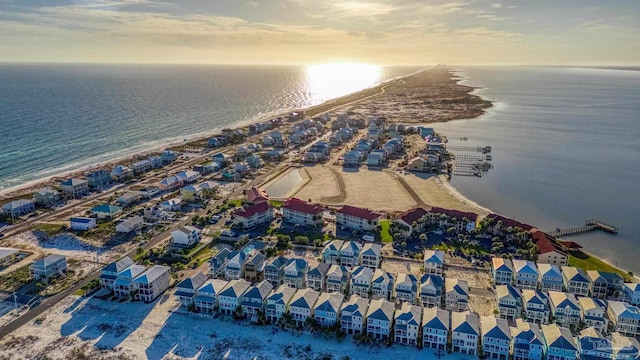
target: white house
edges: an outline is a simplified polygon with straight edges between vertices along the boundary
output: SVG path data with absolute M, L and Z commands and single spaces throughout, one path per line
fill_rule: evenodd
M 181 306 L 183 306 L 187 308 L 194 304 L 194 298 L 198 289 L 207 281 L 207 276 L 199 271 L 198 273 L 186 278 L 179 283 L 176 287 L 174 294 Z
M 293 224 L 297 224 L 305 226 L 312 226 L 321 227 L 323 223 L 323 219 L 322 214 L 324 210 L 320 205 L 308 203 L 308 202 L 295 198 L 289 198 L 282 207 L 283 216 L 283 220 Z
M 570 266 L 562 266 L 561 269 L 562 270 L 564 286 L 567 292 L 577 295 L 582 296 L 589 296 L 589 292 L 591 287 L 591 283 L 590 279 L 586 273 L 583 269 Z
M 481 319 L 482 343 L 483 353 L 485 357 L 489 359 L 508 360 L 509 358 L 511 343 L 511 332 L 507 320 L 490 316 L 483 316 Z
M 128 257 L 125 257 L 117 261 L 111 263 L 103 268 L 99 277 L 99 281 L 101 288 L 105 289 L 112 290 L 119 273 L 126 269 L 134 264 L 132 259 Z
M 480 336 L 480 319 L 477 313 L 471 313 L 468 311 L 463 312 L 451 312 L 451 351 L 459 353 L 473 355 L 477 354 Z
M 86 231 L 90 229 L 94 228 L 97 226 L 97 222 L 95 218 L 85 217 L 74 217 L 70 218 L 70 228 L 71 230 L 80 231 Z
M 228 285 L 228 281 L 217 279 L 209 279 L 201 286 L 197 290 L 193 298 L 193 302 L 196 312 L 206 314 L 213 314 L 219 306 L 218 299 L 219 293 Z
M 366 329 L 367 334 L 371 335 L 375 340 L 385 340 L 390 337 L 392 325 L 394 318 L 394 313 L 395 307 L 393 303 L 382 299 L 376 299 L 370 301 L 367 312 L 366 321 L 367 326 Z
M 129 218 L 125 219 L 119 223 L 116 227 L 116 231 L 120 233 L 129 233 L 141 229 L 144 223 L 143 218 L 137 215 Z
M 287 257 L 279 256 L 269 261 L 265 266 L 264 272 L 264 276 L 265 280 L 269 281 L 275 288 L 283 284 L 284 272 L 284 268 L 288 261 Z
M 554 264 L 538 263 L 539 278 L 540 288 L 541 291 L 563 291 L 563 279 L 561 271 L 559 266 Z
M 554 291 L 549 291 L 548 293 L 552 314 L 555 319 L 555 323 L 561 326 L 569 327 L 578 325 L 581 319 L 581 314 L 579 304 L 574 294 Z
M 360 256 L 361 248 L 360 244 L 354 241 L 345 241 L 340 249 L 340 264 L 344 266 L 352 267 L 358 265 L 360 262 Z
M 176 230 L 171 233 L 171 241 L 172 245 L 179 246 L 191 246 L 197 243 L 201 240 L 202 236 L 202 231 L 199 229 L 189 225 L 186 225 Z
M 516 327 L 511 328 L 512 335 L 512 339 L 511 351 L 513 355 L 513 360 L 542 360 L 545 348 L 544 341 L 539 325 L 534 323 L 529 323 L 521 319 L 516 319 Z
M 607 308 L 608 317 L 611 322 L 614 331 L 619 332 L 625 335 L 637 337 L 640 333 L 640 309 L 633 305 L 624 302 L 614 301 L 608 301 L 608 310 Z
M 523 308 L 525 312 L 526 318 L 528 322 L 540 324 L 548 324 L 550 316 L 550 307 L 548 298 L 542 291 L 526 289 L 522 291 Z
M 249 206 L 239 210 L 234 213 L 234 226 L 241 228 L 248 229 L 261 225 L 270 223 L 273 219 L 273 207 L 267 202 L 263 202 Z
M 348 287 L 350 271 L 344 266 L 340 265 L 331 265 L 327 272 L 325 281 L 326 285 L 326 292 L 343 292 Z
M 592 327 L 601 332 L 608 332 L 608 320 L 606 316 L 607 310 L 607 306 L 604 301 L 596 298 L 582 297 L 578 297 L 578 301 L 581 311 L 581 320 L 585 327 Z
M 521 260 L 515 259 L 512 261 L 515 278 L 515 286 L 521 289 L 537 289 L 539 277 L 538 269 L 533 261 L 525 260 Z
M 246 264 L 250 257 L 243 251 L 231 251 L 227 256 L 223 271 L 224 275 L 227 280 L 236 280 L 244 277 L 244 273 Z
M 244 293 L 248 290 L 251 285 L 251 283 L 243 279 L 237 279 L 235 280 L 231 280 L 224 289 L 219 292 L 218 296 L 218 300 L 220 311 L 225 314 L 229 315 L 233 314 L 238 306 L 242 303 Z
M 366 243 L 362 246 L 361 257 L 361 265 L 369 267 L 373 269 L 377 269 L 380 265 L 382 244 Z
M 344 298 L 344 294 L 337 292 L 322 292 L 313 307 L 313 315 L 318 324 L 329 327 L 335 324 L 339 319 L 339 314 Z
M 312 310 L 321 293 L 309 288 L 301 289 L 296 292 L 292 298 L 289 304 L 289 313 L 291 314 L 292 318 L 296 325 L 300 326 L 304 325 L 308 318 L 312 317 Z
M 549 325 L 541 325 L 541 327 L 546 349 L 546 359 L 551 360 L 574 360 L 578 359 L 578 351 L 577 344 L 569 329 L 564 327 L 560 327 L 554 324 Z
M 331 264 L 323 262 L 319 262 L 316 266 L 309 267 L 306 277 L 307 288 L 308 287 L 320 292 L 325 291 L 326 275 L 331 265 Z
M 624 283 L 622 288 L 622 292 L 626 301 L 633 305 L 640 305 L 640 283 Z
M 63 192 L 64 193 L 75 198 L 81 197 L 89 192 L 89 182 L 84 179 L 71 178 L 61 182 L 60 186 Z
M 374 272 L 372 279 L 372 299 L 383 299 L 389 301 L 392 299 L 393 290 L 395 286 L 395 276 L 391 273 L 377 268 Z
M 419 296 L 421 304 L 424 308 L 438 307 L 441 305 L 444 282 L 442 276 L 434 274 L 425 274 L 421 277 L 420 284 L 420 289 Z
M 354 230 L 372 231 L 378 226 L 378 222 L 381 214 L 366 209 L 345 205 L 336 212 L 336 226 L 342 228 L 342 227 Z
M 535 231 L 531 231 L 532 237 L 538 251 L 537 264 L 543 263 L 552 264 L 560 266 L 564 266 L 568 265 L 568 260 L 569 256 L 561 247 L 556 240 L 543 232 L 535 229 Z
M 369 298 L 369 293 L 371 290 L 371 282 L 373 275 L 374 270 L 368 267 L 364 266 L 356 266 L 351 271 L 350 290 L 350 294 L 356 294 L 363 298 Z
M 465 311 L 469 309 L 468 305 L 469 299 L 469 288 L 467 280 L 445 278 L 445 308 L 452 311 L 456 312 Z
M 34 262 L 30 266 L 30 274 L 32 278 L 37 279 L 48 279 L 54 277 L 60 276 L 64 276 L 67 268 L 66 256 L 53 254 L 40 259 Z
M 514 320 L 522 316 L 522 297 L 518 288 L 511 285 L 498 285 L 495 289 L 498 310 L 500 318 L 510 320 Z
M 172 212 L 178 211 L 180 210 L 182 206 L 182 202 L 181 198 L 173 198 L 164 201 L 160 203 L 160 208 L 165 211 Z
M 395 311 L 394 322 L 394 342 L 399 344 L 413 346 L 417 346 L 418 342 L 418 337 L 422 322 L 422 307 L 416 306 L 406 302 L 403 302 L 400 308 Z
M 34 201 L 29 199 L 20 199 L 9 202 L 2 207 L 2 213 L 6 216 L 16 217 L 34 212 L 36 210 Z
M 170 266 L 155 265 L 134 279 L 134 287 L 137 291 L 136 297 L 140 300 L 148 303 L 154 300 L 165 291 L 169 287 L 171 275 L 170 274 Z
M 394 292 L 394 297 L 397 302 L 408 302 L 411 304 L 415 305 L 417 300 L 417 296 L 418 284 L 417 278 L 412 274 L 402 273 L 398 273 L 396 278 Z
M 348 334 L 358 334 L 363 332 L 367 311 L 370 301 L 355 294 L 352 294 L 349 299 L 345 302 L 343 304 L 340 311 L 340 318 L 341 330 Z
M 444 252 L 440 250 L 424 250 L 424 270 L 425 274 L 431 274 L 442 275 L 444 271 L 445 260 L 444 259 Z
M 296 291 L 296 290 L 292 288 L 285 285 L 280 285 L 277 289 L 273 290 L 271 294 L 267 298 L 265 302 L 265 311 L 266 317 L 271 323 L 277 324 L 281 319 L 283 314 L 287 312 L 289 303 Z
M 430 308 L 423 308 L 422 325 L 422 332 L 423 348 L 430 348 L 440 350 L 445 350 L 447 345 L 450 323 L 451 312 L 435 307 Z
M 334 264 L 340 264 L 340 250 L 345 241 L 339 240 L 332 240 L 324 246 L 322 254 L 323 262 Z
M 134 264 L 127 267 L 123 271 L 118 272 L 117 277 L 113 285 L 113 291 L 116 297 L 128 297 L 130 298 L 134 296 L 136 288 L 135 286 L 134 279 L 147 270 L 143 265 L 138 265 Z
M 243 313 L 252 323 L 257 323 L 259 320 L 260 313 L 264 311 L 264 305 L 266 300 L 273 288 L 272 284 L 265 280 L 253 285 L 244 293 L 241 305 Z
M 305 259 L 297 258 L 290 258 L 287 262 L 283 270 L 283 283 L 293 288 L 301 289 L 305 288 L 306 284 L 306 275 L 308 268 L 308 264 Z

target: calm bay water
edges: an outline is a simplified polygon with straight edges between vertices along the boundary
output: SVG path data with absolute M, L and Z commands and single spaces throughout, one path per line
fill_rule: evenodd
M 22 184 L 28 181 L 45 177 L 187 138 L 199 133 L 209 132 L 274 115 L 290 110 L 312 105 L 420 70 L 414 67 L 381 67 L 347 68 L 344 74 L 330 73 L 331 68 L 321 67 L 312 72 L 303 67 L 101 65 L 34 65 L 0 64 L 0 126 L 2 137 L 0 148 L 0 189 Z
M 487 115 L 477 119 L 458 121 L 436 125 L 437 130 L 446 134 L 454 144 L 492 145 L 494 169 L 482 178 L 455 177 L 451 182 L 462 194 L 488 208 L 546 230 L 582 225 L 586 219 L 594 218 L 619 226 L 620 232 L 617 236 L 598 232 L 570 237 L 588 250 L 621 267 L 640 273 L 640 227 L 636 224 L 640 218 L 640 110 L 640 71 L 575 68 L 531 67 L 484 67 L 480 68 L 463 68 L 461 74 L 468 79 L 465 84 L 482 87 L 475 93 L 495 102 L 495 106 Z M 469 141 L 455 141 L 463 136 L 469 136 Z

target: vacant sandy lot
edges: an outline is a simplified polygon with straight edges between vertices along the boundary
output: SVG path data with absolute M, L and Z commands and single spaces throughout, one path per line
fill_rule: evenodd
M 294 196 L 298 198 L 306 200 L 310 199 L 314 202 L 322 202 L 322 198 L 328 198 L 337 197 L 341 194 L 336 181 L 335 177 L 328 167 L 320 165 L 308 166 L 304 168 L 304 169 L 310 178 L 309 182 L 297 192 Z
M 384 258 L 381 263 L 381 269 L 395 274 L 400 273 L 410 273 L 415 275 L 419 278 L 421 274 L 421 269 L 422 262 L 414 260 L 405 260 L 393 258 Z
M 405 180 L 427 205 L 433 206 L 485 214 L 486 212 L 478 208 L 469 202 L 464 202 L 459 198 L 455 196 L 450 192 L 449 188 L 441 185 L 436 177 L 425 174 L 415 174 L 411 173 L 405 174 L 401 174 Z

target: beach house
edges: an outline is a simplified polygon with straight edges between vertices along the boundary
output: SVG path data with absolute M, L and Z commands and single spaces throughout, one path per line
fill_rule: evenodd
M 581 322 L 586 327 L 592 327 L 601 332 L 608 332 L 608 320 L 606 316 L 607 312 L 607 306 L 604 300 L 586 297 L 579 297 L 577 298 L 581 311 Z
M 602 275 L 601 271 L 593 270 L 589 270 L 585 272 L 589 278 L 591 286 L 590 291 L 592 297 L 600 299 L 606 299 L 608 292 L 608 281 L 606 277 Z
M 481 319 L 482 345 L 483 355 L 489 359 L 508 360 L 512 341 L 510 328 L 507 320 L 490 316 L 483 316 Z
M 399 309 L 395 310 L 393 330 L 394 334 L 393 338 L 395 343 L 404 345 L 417 346 L 418 342 L 418 338 L 422 323 L 422 307 L 413 305 L 406 302 L 403 302 Z
M 364 298 L 368 298 L 371 296 L 369 294 L 371 290 L 371 282 L 373 275 L 374 270 L 368 267 L 364 266 L 358 266 L 351 269 L 351 277 L 349 291 L 350 294 L 356 294 Z
M 160 181 L 159 186 L 162 190 L 167 191 L 171 191 L 175 190 L 179 187 L 180 187 L 181 183 L 179 178 L 175 176 L 170 176 L 165 178 Z
M 244 293 L 248 290 L 251 285 L 251 283 L 243 279 L 238 279 L 229 281 L 225 288 L 221 290 L 218 296 L 218 300 L 220 311 L 224 314 L 230 315 L 234 313 L 239 305 L 242 303 Z
M 543 291 L 526 289 L 522 291 L 522 298 L 526 319 L 528 322 L 540 324 L 548 324 L 550 316 L 550 307 L 548 298 Z
M 194 304 L 194 298 L 198 289 L 204 285 L 207 280 L 207 276 L 200 272 L 198 272 L 193 275 L 186 278 L 176 285 L 176 289 L 174 295 L 178 301 L 181 306 L 188 308 Z
M 349 281 L 350 271 L 344 266 L 335 264 L 330 266 L 327 272 L 326 277 L 325 283 L 327 292 L 343 292 L 348 287 Z
M 640 334 L 640 308 L 625 302 L 613 301 L 608 301 L 608 306 L 607 310 L 608 318 L 612 325 L 614 331 L 619 332 L 625 335 L 636 337 Z
M 514 282 L 515 286 L 521 289 L 537 289 L 539 278 L 539 274 L 536 265 L 533 261 L 526 260 L 514 259 L 512 262 L 515 277 Z
M 477 313 L 472 313 L 468 311 L 463 312 L 451 312 L 451 351 L 464 354 L 473 355 L 477 355 L 480 336 L 480 319 Z
M 296 292 L 290 301 L 288 308 L 293 320 L 297 326 L 303 326 L 307 320 L 312 316 L 312 310 L 321 293 L 309 288 L 297 290 Z
M 10 202 L 2 206 L 2 211 L 3 215 L 11 217 L 18 217 L 22 215 L 25 215 L 30 213 L 35 212 L 36 209 L 34 201 L 29 199 L 19 199 Z
M 581 319 L 581 315 L 580 306 L 574 294 L 554 291 L 549 291 L 548 296 L 550 303 L 551 311 L 552 315 L 555 319 L 555 323 L 563 327 L 577 326 Z
M 129 206 L 133 204 L 142 199 L 143 196 L 141 192 L 137 191 L 127 191 L 117 198 L 116 201 L 119 205 L 124 207 Z
M 360 262 L 361 245 L 354 241 L 345 241 L 342 245 L 340 249 L 339 257 L 339 261 L 341 265 L 349 267 L 353 267 L 359 264 Z
M 189 184 L 197 181 L 201 176 L 201 174 L 195 171 L 191 170 L 183 170 L 174 175 L 178 180 L 179 184 L 182 185 Z
M 549 325 L 541 325 L 541 328 L 545 345 L 546 353 L 546 359 L 551 360 L 574 360 L 578 359 L 578 351 L 577 344 L 569 329 L 564 327 L 560 327 L 554 324 Z
M 224 268 L 225 268 L 229 253 L 232 251 L 227 248 L 223 248 L 215 255 L 209 260 L 210 271 L 209 272 L 209 277 L 214 278 L 221 277 L 224 273 Z
M 350 335 L 362 333 L 364 328 L 364 324 L 366 319 L 367 310 L 369 306 L 369 300 L 366 299 L 354 294 L 352 294 L 347 301 L 344 302 L 340 310 L 340 320 L 341 330 Z
M 260 314 L 264 312 L 264 304 L 267 298 L 273 289 L 273 286 L 268 281 L 264 280 L 249 287 L 249 288 L 244 294 L 240 304 L 242 309 L 243 315 L 253 323 L 258 323 Z
M 7 266 L 17 259 L 18 254 L 19 256 L 20 250 L 18 249 L 12 248 L 0 247 L 0 267 L 4 267 Z
M 420 280 L 420 289 L 419 296 L 421 305 L 426 308 L 437 307 L 441 305 L 444 282 L 444 280 L 441 275 L 431 274 L 423 274 Z
M 86 231 L 90 229 L 94 228 L 97 226 L 97 222 L 95 218 L 85 217 L 73 217 L 69 219 L 70 223 L 70 229 L 76 231 Z
M 396 278 L 394 290 L 394 297 L 397 302 L 408 302 L 413 305 L 416 305 L 417 298 L 418 282 L 416 276 L 412 274 L 402 273 L 398 273 Z
M 136 215 L 125 219 L 116 225 L 116 232 L 126 234 L 140 230 L 144 225 L 144 219 L 140 216 Z
M 197 184 L 193 184 L 195 185 L 188 185 L 184 187 L 180 190 L 180 194 L 182 198 L 185 202 L 195 202 L 200 199 L 201 199 L 204 192 L 204 189 Z
M 492 260 L 491 275 L 492 273 L 493 283 L 494 287 L 500 285 L 509 285 L 513 283 L 514 274 L 512 262 L 508 259 L 493 257 Z
M 338 228 L 346 228 L 354 230 L 373 231 L 378 225 L 378 221 L 381 216 L 381 214 L 366 209 L 345 205 L 336 212 L 336 224 Z
M 155 265 L 134 279 L 134 286 L 137 291 L 136 296 L 138 299 L 147 303 L 153 301 L 167 289 L 168 289 L 170 282 L 170 266 Z
M 516 326 L 511 328 L 512 336 L 511 352 L 513 356 L 513 360 L 542 360 L 545 348 L 544 347 L 544 340 L 538 324 L 525 322 L 523 319 L 515 319 Z
M 282 207 L 283 220 L 292 224 L 298 224 L 303 226 L 318 227 L 322 227 L 323 223 L 323 215 L 324 208 L 319 205 L 310 203 L 296 198 L 289 198 Z
M 510 320 L 514 320 L 522 316 L 522 297 L 519 289 L 511 285 L 498 285 L 495 289 L 495 295 L 497 303 L 499 318 Z
M 339 319 L 340 310 L 344 299 L 344 294 L 337 292 L 321 292 L 313 308 L 313 316 L 317 323 L 322 326 L 329 327 L 337 323 Z
M 448 339 L 450 322 L 450 312 L 436 307 L 430 308 L 423 308 L 422 323 L 422 333 L 423 347 L 440 350 L 445 350 L 446 348 Z
M 323 262 L 334 264 L 340 264 L 340 250 L 345 241 L 339 240 L 332 240 L 324 246 L 322 253 Z
M 68 179 L 61 182 L 60 185 L 63 193 L 74 198 L 79 198 L 85 195 L 89 192 L 89 182 L 84 179 L 71 178 L 73 179 Z
M 230 280 L 236 280 L 244 277 L 245 266 L 249 258 L 247 254 L 243 251 L 232 251 L 227 255 L 227 260 L 224 267 L 224 275 L 225 279 Z
M 153 164 L 147 159 L 146 159 L 134 163 L 130 166 L 133 170 L 136 175 L 139 175 L 151 170 L 153 168 Z
M 390 337 L 394 317 L 395 305 L 388 301 L 381 299 L 375 299 L 370 301 L 366 317 L 366 332 L 377 340 L 385 340 Z
M 361 255 L 361 265 L 369 267 L 373 269 L 377 269 L 380 265 L 382 248 L 381 244 L 370 243 L 366 243 L 362 246 Z
M 459 312 L 468 310 L 469 294 L 469 290 L 468 281 L 459 279 L 445 278 L 445 309 L 450 310 L 455 312 Z
M 160 203 L 160 208 L 165 211 L 170 212 L 180 211 L 182 207 L 182 202 L 181 198 L 173 198 L 164 201 Z
M 633 305 L 640 305 L 640 283 L 624 283 L 622 289 L 622 294 L 624 299 L 628 302 Z
M 270 260 L 265 266 L 264 272 L 264 276 L 265 280 L 269 281 L 275 288 L 283 284 L 284 272 L 284 268 L 288 262 L 288 258 L 282 256 L 278 256 Z
M 198 288 L 194 297 L 193 302 L 196 312 L 204 314 L 213 314 L 219 308 L 218 297 L 219 293 L 228 285 L 228 281 L 217 279 L 208 279 L 203 285 Z
M 444 259 L 444 252 L 440 250 L 424 250 L 423 254 L 424 256 L 424 270 L 425 274 L 429 274 L 442 275 L 444 271 L 445 260 Z
M 392 299 L 393 291 L 395 284 L 395 278 L 394 274 L 380 269 L 376 269 L 373 273 L 371 290 L 372 294 L 371 299 L 383 299 L 389 301 Z
M 119 273 L 131 266 L 135 264 L 132 259 L 128 257 L 125 257 L 109 264 L 102 269 L 101 274 L 98 279 L 100 284 L 101 288 L 105 289 L 112 290 Z
M 131 299 L 134 295 L 135 289 L 134 279 L 146 271 L 146 268 L 142 265 L 133 264 L 118 273 L 112 289 L 116 297 L 125 298 L 125 297 Z
M 271 294 L 270 293 L 265 302 L 265 312 L 267 320 L 274 324 L 277 324 L 285 313 L 288 311 L 288 305 L 290 301 L 295 294 L 296 290 L 285 285 L 280 285 L 279 287 L 273 290 Z
M 33 200 L 34 200 L 36 204 L 44 206 L 51 206 L 60 200 L 60 195 L 58 191 L 50 188 L 43 188 L 45 189 L 40 189 L 34 192 L 33 196 Z
M 308 264 L 306 260 L 299 258 L 292 258 L 287 260 L 287 262 L 283 270 L 283 283 L 290 287 L 298 289 L 302 289 L 306 287 L 306 274 L 308 270 Z
M 122 182 L 120 181 L 125 181 L 134 177 L 134 170 L 124 165 L 116 165 L 112 170 L 110 174 L 111 180 Z
M 331 265 L 331 264 L 323 262 L 319 262 L 316 266 L 309 267 L 306 278 L 307 287 L 311 288 L 317 291 L 325 291 L 326 289 L 325 287 L 326 275 Z
M 563 279 L 561 271 L 559 266 L 554 264 L 538 263 L 539 278 L 540 288 L 541 291 L 563 291 Z
M 67 269 L 67 264 L 66 257 L 62 255 L 53 254 L 37 260 L 30 265 L 29 269 L 31 277 L 36 280 L 43 279 L 47 280 L 51 278 L 59 276 L 63 277 Z
M 111 183 L 111 175 L 109 171 L 105 170 L 98 170 L 89 173 L 86 177 L 90 187 L 95 188 L 102 188 L 107 185 Z
M 91 209 L 91 214 L 95 216 L 99 219 L 113 219 L 121 214 L 123 210 L 122 207 L 117 206 L 108 204 L 104 204 L 98 205 Z
M 263 276 L 264 270 L 266 263 L 266 258 L 261 252 L 257 251 L 252 251 L 249 256 L 245 264 L 244 271 L 244 277 L 246 280 L 254 282 L 263 280 Z
M 250 229 L 261 225 L 270 223 L 273 219 L 273 207 L 267 202 L 262 202 L 255 205 L 251 205 L 239 210 L 235 211 L 234 216 L 234 226 L 243 229 Z
M 594 328 L 586 328 L 580 332 L 578 339 L 578 347 L 580 354 L 580 359 L 591 360 L 609 359 L 622 360 L 634 360 L 640 358 L 640 345 L 636 339 L 625 336 L 619 333 L 615 332 L 605 337 L 599 331 Z
M 202 231 L 194 226 L 186 225 L 176 230 L 171 233 L 171 245 L 178 246 L 189 247 L 197 243 L 201 240 L 202 236 Z
M 577 295 L 582 296 L 589 296 L 589 292 L 591 287 L 591 283 L 590 279 L 586 273 L 583 269 L 570 266 L 562 266 L 561 269 L 563 276 L 563 281 L 564 287 L 567 292 Z

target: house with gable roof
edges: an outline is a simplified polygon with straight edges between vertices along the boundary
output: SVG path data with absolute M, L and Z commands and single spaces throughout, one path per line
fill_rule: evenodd
M 372 284 L 371 288 L 372 294 L 371 299 L 383 299 L 389 301 L 393 298 L 393 290 L 395 287 L 395 278 L 394 274 L 377 268 L 374 272 L 372 279 Z
M 322 227 L 323 223 L 323 213 L 324 209 L 321 205 L 314 204 L 295 198 L 289 198 L 282 207 L 283 216 L 283 220 L 290 223 L 314 227 Z
M 366 243 L 362 246 L 361 257 L 361 265 L 369 267 L 373 269 L 377 269 L 380 265 L 382 254 L 382 244 Z
M 254 251 L 250 253 L 244 268 L 244 273 L 243 277 L 249 281 L 262 281 L 264 272 L 266 258 L 260 251 Z
M 473 355 L 477 354 L 480 341 L 480 319 L 477 313 L 472 313 L 468 311 L 463 312 L 451 312 L 451 348 L 452 352 Z
M 421 328 L 422 318 L 422 307 L 412 305 L 404 301 L 398 310 L 395 311 L 393 328 L 394 332 L 394 342 L 399 344 L 413 346 L 417 346 L 419 333 Z
M 308 264 L 306 260 L 299 258 L 290 258 L 287 262 L 283 270 L 283 278 L 284 284 L 293 288 L 300 289 L 304 289 L 306 286 L 306 275 L 308 268 Z
M 578 347 L 581 359 L 590 360 L 603 360 L 607 359 L 624 360 L 637 360 L 640 356 L 640 345 L 636 339 L 624 336 L 622 334 L 615 332 L 605 337 L 599 331 L 592 327 L 581 330 L 578 339 Z
M 533 230 L 531 233 L 532 239 L 536 246 L 538 251 L 538 255 L 537 262 L 538 264 L 542 263 L 553 264 L 560 266 L 567 266 L 568 264 L 569 255 L 563 250 L 561 245 L 559 245 L 556 239 L 538 230 Z
M 265 265 L 264 272 L 264 276 L 265 280 L 269 281 L 275 288 L 283 284 L 284 274 L 284 268 L 288 262 L 288 258 L 281 256 L 279 256 L 272 259 Z
M 193 299 L 197 291 L 207 280 L 207 278 L 205 274 L 199 272 L 189 277 L 188 277 L 181 281 L 176 287 L 174 294 L 181 306 L 183 306 L 187 308 L 193 304 Z
M 493 257 L 491 270 L 493 281 L 494 286 L 511 284 L 513 283 L 514 273 L 512 262 L 508 259 L 501 258 L 497 257 Z
M 550 307 L 548 298 L 543 291 L 526 289 L 522 291 L 523 306 L 525 313 L 526 319 L 528 322 L 540 324 L 548 324 L 550 316 Z
M 258 323 L 260 313 L 264 311 L 264 303 L 274 287 L 268 281 L 264 280 L 251 286 L 244 294 L 240 303 L 244 315 L 253 323 Z
M 412 274 L 402 273 L 398 273 L 396 278 L 394 292 L 394 297 L 397 302 L 408 302 L 413 305 L 415 305 L 417 301 L 418 282 L 416 277 Z
M 633 305 L 640 305 L 640 283 L 624 283 L 622 289 L 623 296 L 626 301 Z
M 322 326 L 328 327 L 333 325 L 340 320 L 339 316 L 341 307 L 344 300 L 344 294 L 337 292 L 322 292 L 313 307 L 313 318 Z
M 581 311 L 581 322 L 587 327 L 592 327 L 601 332 L 608 332 L 608 320 L 606 316 L 607 312 L 607 306 L 604 300 L 586 297 L 578 297 L 578 301 Z
M 113 292 L 116 297 L 132 297 L 136 289 L 134 283 L 134 279 L 146 271 L 145 267 L 141 265 L 133 264 L 118 273 L 117 277 L 113 285 Z
M 441 306 L 442 300 L 442 296 L 444 283 L 444 279 L 440 275 L 432 274 L 425 274 L 421 277 L 420 284 L 420 289 L 419 296 L 421 305 L 426 308 L 437 307 Z
M 361 245 L 354 241 L 345 241 L 342 245 L 340 249 L 340 254 L 339 259 L 341 265 L 349 267 L 353 267 L 359 264 L 360 262 Z
M 497 303 L 498 311 L 500 318 L 508 320 L 514 320 L 521 317 L 522 313 L 522 297 L 519 289 L 511 285 L 498 285 L 495 289 L 495 295 Z
M 577 295 L 582 296 L 589 296 L 589 292 L 591 287 L 591 281 L 587 274 L 583 269 L 570 266 L 564 266 L 560 269 L 562 270 L 564 286 L 567 292 Z
M 542 360 L 545 348 L 544 347 L 544 342 L 541 331 L 538 324 L 525 322 L 523 319 L 516 319 L 515 324 L 517 325 L 511 328 L 512 337 L 511 350 L 513 356 L 513 360 Z
M 193 301 L 196 312 L 206 314 L 212 314 L 218 310 L 219 308 L 218 296 L 223 289 L 228 285 L 229 281 L 218 279 L 209 279 L 197 289 Z
M 555 323 L 561 326 L 569 327 L 578 325 L 581 319 L 580 307 L 575 295 L 568 293 L 552 291 L 548 291 L 548 295 L 550 303 L 552 315 L 555 319 Z
M 101 288 L 106 289 L 112 290 L 114 283 L 117 279 L 118 273 L 126 269 L 134 264 L 133 260 L 129 257 L 125 257 L 117 261 L 111 263 L 102 269 L 101 274 L 99 277 L 99 280 Z
M 394 317 L 395 305 L 388 301 L 381 299 L 375 299 L 370 301 L 366 317 L 366 332 L 372 336 L 375 340 L 385 340 L 390 337 Z
M 536 265 L 533 261 L 527 260 L 522 260 L 514 259 L 512 262 L 514 273 L 514 282 L 515 286 L 521 289 L 537 289 L 539 278 L 539 274 Z
M 209 273 L 209 277 L 214 278 L 221 277 L 224 273 L 224 269 L 226 265 L 230 251 L 228 248 L 224 248 L 221 250 L 209 260 L 210 269 Z
M 590 290 L 591 296 L 600 299 L 606 299 L 608 292 L 608 281 L 606 277 L 602 275 L 600 271 L 594 270 L 587 270 L 586 273 L 590 280 L 591 286 Z
M 445 261 L 444 258 L 444 252 L 440 250 L 430 250 L 426 249 L 428 250 L 424 250 L 424 270 L 425 274 L 429 274 L 442 275 L 444 272 Z
M 326 283 L 326 292 L 343 292 L 348 287 L 349 281 L 350 272 L 345 266 L 339 265 L 331 265 L 327 271 L 325 283 Z
M 451 313 L 446 310 L 440 309 L 436 307 L 430 308 L 423 308 L 422 325 L 422 334 L 423 347 L 440 350 L 445 350 L 446 348 L 448 339 Z
M 393 220 L 398 226 L 397 227 L 401 236 L 406 237 L 410 237 L 416 233 L 423 232 L 425 229 L 425 225 L 426 221 L 423 221 L 424 217 L 429 213 L 425 209 L 418 207 L 406 211 L 397 218 Z
M 71 178 L 73 179 L 68 179 L 61 182 L 60 186 L 64 194 L 77 198 L 81 197 L 85 195 L 89 192 L 89 182 L 84 179 Z
M 614 301 L 608 301 L 608 307 L 607 311 L 609 320 L 613 326 L 613 331 L 619 332 L 625 335 L 636 337 L 640 334 L 640 309 L 633 305 L 624 302 Z
M 197 243 L 201 240 L 202 236 L 202 231 L 194 226 L 186 225 L 176 230 L 171 233 L 171 244 L 175 246 L 181 246 L 188 247 L 193 245 Z
M 541 291 L 563 291 L 563 278 L 562 273 L 559 266 L 554 264 L 538 263 L 539 278 L 540 288 Z
M 321 293 L 309 288 L 304 289 L 300 289 L 296 291 L 289 304 L 289 311 L 295 324 L 299 326 L 304 326 L 307 319 L 312 316 L 312 310 Z
M 489 359 L 508 360 L 510 352 L 511 342 L 512 341 L 510 328 L 508 324 L 507 320 L 490 316 L 483 316 L 481 319 L 482 342 L 483 355 Z
M 67 269 L 67 265 L 66 256 L 56 254 L 52 254 L 35 261 L 29 267 L 30 274 L 32 278 L 37 279 L 45 279 L 47 280 L 51 278 L 60 276 L 64 276 Z
M 242 303 L 244 294 L 248 290 L 251 285 L 251 283 L 243 279 L 238 279 L 229 281 L 225 288 L 220 291 L 218 295 L 218 300 L 220 311 L 225 314 L 230 315 L 235 311 L 238 306 Z
M 258 226 L 269 223 L 273 220 L 273 207 L 267 202 L 261 202 L 257 204 L 248 206 L 242 209 L 235 211 L 234 216 L 234 226 L 245 229 L 249 229 Z
M 345 205 L 336 212 L 336 223 L 337 227 L 343 227 L 355 230 L 372 231 L 378 226 L 378 222 L 382 214 L 377 213 L 370 210 L 346 205 Z
M 315 266 L 310 267 L 307 273 L 306 279 L 307 287 L 308 287 L 321 292 L 326 290 L 325 284 L 326 282 L 326 276 L 329 269 L 332 265 L 324 262 L 320 262 Z
M 364 298 L 370 298 L 369 293 L 371 290 L 371 282 L 373 275 L 374 270 L 368 267 L 364 266 L 358 266 L 351 269 L 351 276 L 349 294 L 356 294 Z
M 340 250 L 345 242 L 341 240 L 332 240 L 324 246 L 322 253 L 323 262 L 334 264 L 340 264 Z
M 267 298 L 265 302 L 265 312 L 267 320 L 274 324 L 277 324 L 285 313 L 288 311 L 288 305 L 290 301 L 295 294 L 296 290 L 285 285 L 280 285 L 279 287 L 273 290 Z
M 445 278 L 445 309 L 450 310 L 456 312 L 464 311 L 468 310 L 469 294 L 469 288 L 467 280 Z
M 138 299 L 147 303 L 153 301 L 165 291 L 169 286 L 171 277 L 170 272 L 170 266 L 155 265 L 138 276 L 134 279 L 134 287 L 137 291 L 136 296 Z
M 578 359 L 578 349 L 577 344 L 569 329 L 564 327 L 560 327 L 554 323 L 550 325 L 541 325 L 542 332 L 546 350 L 546 359 L 551 360 L 574 360 Z
M 344 302 L 340 310 L 340 320 L 341 330 L 350 335 L 358 334 L 363 332 L 367 312 L 369 304 L 369 300 L 361 297 L 355 294 L 352 294 L 347 301 Z
M 230 280 L 236 280 L 244 277 L 245 266 L 248 260 L 248 255 L 243 251 L 233 251 L 228 254 L 226 263 L 224 269 L 224 274 L 225 279 Z

